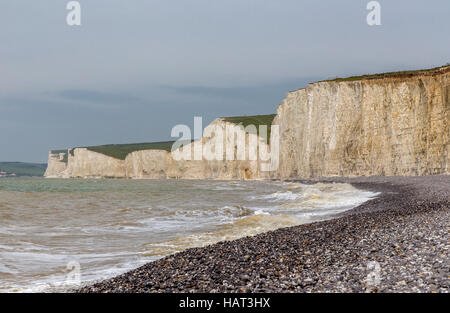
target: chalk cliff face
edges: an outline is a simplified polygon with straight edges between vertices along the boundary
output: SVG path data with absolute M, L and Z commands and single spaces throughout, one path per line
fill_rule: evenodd
M 44 177 L 53 178 L 59 178 L 63 177 L 63 172 L 67 169 L 67 164 L 68 163 L 64 162 L 65 153 L 52 153 L 50 150 L 49 154 L 48 163 L 46 171 L 44 174 Z
M 169 162 L 168 178 L 195 179 L 204 179 L 204 178 L 221 180 L 240 179 L 244 180 L 249 179 L 258 179 L 269 178 L 277 173 L 268 171 L 264 171 L 262 167 L 268 161 L 262 161 L 259 153 L 259 149 L 265 149 L 270 152 L 268 144 L 257 133 L 250 133 L 241 128 L 236 128 L 236 125 L 225 121 L 222 119 L 217 119 L 205 129 L 204 133 L 212 135 L 202 137 L 201 141 L 203 150 L 211 151 L 211 154 L 216 153 L 214 149 L 208 150 L 217 139 L 215 131 L 222 132 L 223 136 L 222 141 L 223 150 L 217 154 L 223 157 L 210 160 L 204 156 L 202 160 L 195 160 L 195 154 L 196 146 L 199 141 L 194 142 L 185 147 L 179 149 L 171 154 L 172 157 Z M 186 148 L 190 151 L 189 160 L 177 160 L 176 154 Z M 251 157 L 251 147 L 255 147 L 254 156 L 256 157 Z M 239 151 L 245 151 L 243 157 L 239 157 Z M 242 147 L 238 143 L 238 138 L 242 138 Z M 227 156 L 227 146 L 230 150 Z
M 136 151 L 129 154 L 124 161 L 125 164 L 126 178 L 155 179 L 167 178 L 167 174 L 170 157 L 170 153 L 166 151 L 160 150 L 144 150 L 140 151 Z
M 210 134 L 171 153 L 163 150 L 144 150 L 132 152 L 126 156 L 125 160 L 121 160 L 107 156 L 103 154 L 91 151 L 86 148 L 76 148 L 68 155 L 68 163 L 61 163 L 58 156 L 50 155 L 48 168 L 45 176 L 50 178 L 54 177 L 71 178 L 134 178 L 139 179 L 143 178 L 152 179 L 170 178 L 185 179 L 252 179 L 269 178 L 276 173 L 261 171 L 261 162 L 259 156 L 259 150 L 255 151 L 256 157 L 253 161 L 249 156 L 249 146 L 252 144 L 269 151 L 268 145 L 255 133 L 248 133 L 242 128 L 234 128 L 235 132 L 230 132 L 228 127 L 235 127 L 236 125 L 217 119 L 204 130 Z M 222 160 L 209 160 L 202 152 L 212 146 L 217 135 L 214 131 L 220 131 L 224 134 L 222 138 L 224 145 L 222 156 Z M 237 160 L 239 146 L 236 138 L 243 138 L 245 154 L 244 160 Z M 202 146 L 201 151 L 201 160 L 195 160 L 196 145 L 201 142 Z M 181 153 L 186 149 L 190 150 L 189 157 L 183 160 L 176 157 L 177 153 Z M 234 161 L 227 157 L 226 145 L 231 147 L 230 155 L 234 156 Z M 215 150 L 211 148 L 210 153 L 214 154 Z
M 280 125 L 280 167 L 279 174 L 281 178 L 330 176 L 407 175 L 421 175 L 449 173 L 448 148 L 449 144 L 450 84 L 450 74 L 448 68 L 434 75 L 415 75 L 404 78 L 389 78 L 336 82 L 321 82 L 310 84 L 304 89 L 291 92 L 279 107 L 277 117 L 273 122 Z
M 103 154 L 91 151 L 85 148 L 74 148 L 73 153 L 69 153 L 68 160 L 68 165 L 62 176 L 66 178 L 70 177 L 77 178 L 99 178 L 103 177 L 108 178 L 126 178 L 125 163 L 124 161 L 107 156 Z
M 64 163 L 59 155 L 50 154 L 46 177 L 91 177 L 146 178 L 215 179 L 260 179 L 279 178 L 284 179 L 301 177 L 306 178 L 324 176 L 414 175 L 421 175 L 449 173 L 450 67 L 445 67 L 437 71 L 427 73 L 350 81 L 328 81 L 309 84 L 306 88 L 288 93 L 286 98 L 278 108 L 273 124 L 279 126 L 280 141 L 279 166 L 275 171 L 262 171 L 265 162 L 258 157 L 252 160 L 249 156 L 249 142 L 259 141 L 257 147 L 270 151 L 269 147 L 257 134 L 238 130 L 234 133 L 228 131 L 231 124 L 223 119 L 217 119 L 205 129 L 205 133 L 210 133 L 216 128 L 223 130 L 225 147 L 229 144 L 235 157 L 230 161 L 226 151 L 220 152 L 223 156 L 223 161 L 213 161 L 206 158 L 195 160 L 194 151 L 199 141 L 205 150 L 214 139 L 204 136 L 201 140 L 188 145 L 191 152 L 191 160 L 179 159 L 183 147 L 171 153 L 160 150 L 147 150 L 130 153 L 125 160 L 120 160 L 81 148 L 74 149 L 74 156 L 69 154 L 68 165 Z M 238 147 L 234 141 L 239 136 L 245 139 L 245 160 L 238 160 Z

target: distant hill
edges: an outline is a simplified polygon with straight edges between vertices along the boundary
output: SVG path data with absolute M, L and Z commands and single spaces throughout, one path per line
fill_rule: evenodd
M 9 176 L 20 176 L 43 176 L 47 166 L 47 164 L 32 163 L 12 162 L 0 162 L 0 177 Z

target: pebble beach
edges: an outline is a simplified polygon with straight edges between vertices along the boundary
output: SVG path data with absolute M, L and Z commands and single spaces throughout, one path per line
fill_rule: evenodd
M 450 225 L 450 176 L 446 175 L 415 177 L 381 177 L 335 178 L 297 181 L 303 183 L 331 182 L 348 183 L 359 189 L 380 192 L 379 196 L 330 220 L 284 228 L 254 236 L 221 242 L 201 248 L 192 248 L 160 259 L 118 276 L 82 288 L 74 292 L 116 293 L 181 292 L 293 292 L 297 293 L 312 292 L 407 292 L 448 293 L 450 285 L 449 235 Z

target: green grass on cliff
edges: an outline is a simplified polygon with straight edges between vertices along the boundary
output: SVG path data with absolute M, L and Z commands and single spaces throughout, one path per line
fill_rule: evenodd
M 257 130 L 257 134 L 259 135 L 259 126 L 262 125 L 266 125 L 267 129 L 268 143 L 270 142 L 271 126 L 276 114 L 271 114 L 267 115 L 262 115 L 246 116 L 224 117 L 222 119 L 227 122 L 233 123 L 238 125 L 241 124 L 244 128 L 247 126 L 252 125 L 256 126 Z
M 84 147 L 91 151 L 97 152 L 121 160 L 125 160 L 126 156 L 131 153 L 136 151 L 145 150 L 160 150 L 171 151 L 172 146 L 175 141 L 168 141 L 164 142 L 141 143 L 125 144 L 111 144 L 107 145 Z
M 172 146 L 175 141 L 168 141 L 164 142 L 141 143 L 125 144 L 112 144 L 95 146 L 77 147 L 78 148 L 85 148 L 91 151 L 103 154 L 121 160 L 125 160 L 126 156 L 131 153 L 136 151 L 147 150 L 160 150 L 171 151 Z M 73 148 L 69 150 L 52 150 L 51 153 L 54 154 L 65 153 L 64 159 L 62 161 L 66 163 L 68 162 L 68 152 L 72 157 L 74 154 L 74 150 L 77 148 Z
M 9 174 L 16 174 L 16 176 L 43 176 L 45 171 L 47 167 L 47 164 L 33 163 L 11 162 L 0 162 L 0 172 L 5 172 Z
M 51 150 L 50 152 L 53 154 L 57 154 L 64 153 L 64 156 L 62 160 L 61 161 L 65 163 L 68 163 L 68 150 Z
M 422 75 L 420 74 L 430 75 L 441 71 L 445 71 L 450 70 L 450 65 L 443 66 L 430 69 L 416 70 L 404 71 L 390 72 L 374 74 L 368 74 L 343 78 L 338 78 L 322 81 L 323 82 L 336 82 L 355 81 L 369 79 L 395 78 L 401 78 L 412 77 L 416 75 Z

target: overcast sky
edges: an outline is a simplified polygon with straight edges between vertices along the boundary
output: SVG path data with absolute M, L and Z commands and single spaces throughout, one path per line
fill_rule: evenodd
M 89 145 L 169 140 L 171 128 L 178 123 L 193 125 L 193 116 L 204 116 L 204 125 L 216 117 L 274 113 L 287 91 L 300 88 L 314 80 L 358 74 L 433 67 L 450 62 L 450 0 L 411 0 L 381 1 L 381 26 L 368 26 L 366 22 L 368 0 L 92 0 L 80 0 L 82 8 L 82 26 L 67 26 L 66 0 L 1 0 L 0 6 L 0 161 L 46 162 L 48 150 Z

